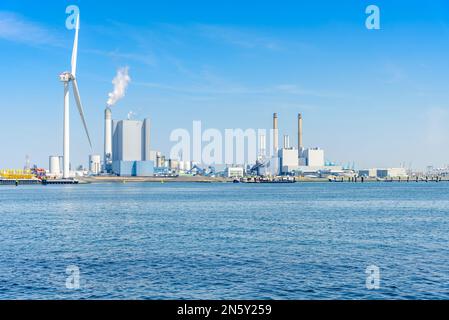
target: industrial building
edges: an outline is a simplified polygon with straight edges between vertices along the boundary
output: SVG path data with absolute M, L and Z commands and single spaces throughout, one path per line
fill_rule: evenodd
M 49 175 L 56 177 L 58 177 L 62 175 L 61 167 L 62 157 L 58 156 L 50 156 L 49 159 Z
M 290 142 L 289 137 L 288 135 L 284 135 L 284 144 L 282 149 L 278 152 L 280 168 L 280 173 L 283 174 L 287 174 L 291 172 L 296 171 L 298 168 L 298 150 L 290 147 Z
M 375 178 L 399 178 L 406 177 L 408 176 L 407 172 L 405 168 L 370 168 L 372 169 L 367 169 L 359 170 L 358 174 L 360 177 Z
M 268 161 L 265 169 L 272 175 L 276 175 L 303 174 L 312 172 L 317 173 L 321 171 L 331 171 L 333 166 L 326 166 L 325 163 L 324 150 L 317 148 L 304 148 L 303 141 L 303 119 L 302 114 L 298 114 L 297 131 L 297 148 L 291 147 L 289 136 L 285 134 L 283 148 L 278 149 L 278 116 L 276 112 L 273 116 L 273 149 L 275 156 Z
M 91 174 L 98 175 L 101 171 L 101 156 L 99 155 L 90 155 L 89 158 L 89 171 Z
M 119 176 L 128 177 L 146 177 L 154 175 L 154 161 L 113 161 L 112 169 L 113 173 Z
M 310 148 L 308 149 L 304 149 L 300 158 L 300 162 L 303 162 L 305 166 L 314 167 L 321 167 L 325 166 L 324 154 L 324 150 L 323 150 L 319 148 Z
M 146 119 L 142 121 L 134 120 L 120 120 L 116 121 L 112 120 L 112 114 L 111 110 L 108 106 L 105 111 L 105 135 L 104 158 L 104 172 L 111 173 L 120 176 L 152 176 L 154 173 L 155 158 L 157 153 L 151 151 L 150 145 L 151 139 L 150 131 L 151 127 L 150 119 Z
M 225 169 L 225 173 L 226 177 L 231 178 L 240 178 L 244 177 L 244 169 L 241 167 L 228 167 Z
M 373 168 L 369 169 L 363 169 L 358 172 L 359 177 L 372 178 L 376 178 L 377 176 L 377 169 Z
M 130 120 L 125 120 L 113 121 L 112 128 L 112 161 L 150 161 L 150 119 L 145 119 L 144 121 Z
M 392 178 L 407 177 L 407 173 L 405 168 L 387 168 L 383 169 L 377 169 L 377 177 L 380 178 Z

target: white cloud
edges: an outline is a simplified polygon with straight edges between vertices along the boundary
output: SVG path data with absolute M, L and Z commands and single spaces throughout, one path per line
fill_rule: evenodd
M 0 11 L 0 39 L 17 42 L 24 43 L 31 45 L 52 45 L 56 46 L 61 43 L 51 30 L 36 23 L 27 20 L 23 17 L 14 13 L 4 11 Z
M 203 36 L 209 38 L 247 49 L 252 49 L 259 48 L 276 51 L 282 50 L 284 48 L 277 39 L 264 35 L 239 28 L 235 28 L 215 25 L 198 24 L 196 27 L 197 31 Z
M 99 50 L 95 49 L 86 49 L 82 51 L 84 52 L 109 57 L 113 59 L 132 60 L 149 66 L 153 66 L 157 64 L 157 60 L 153 54 L 151 53 L 144 54 L 136 53 L 122 52 L 118 50 L 108 51 Z

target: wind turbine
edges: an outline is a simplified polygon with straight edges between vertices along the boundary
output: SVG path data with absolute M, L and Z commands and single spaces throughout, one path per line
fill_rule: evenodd
M 64 85 L 64 114 L 63 137 L 63 178 L 65 179 L 69 178 L 70 150 L 70 129 L 69 106 L 69 86 L 72 82 L 74 96 L 83 125 L 89 142 L 90 147 L 92 150 L 92 145 L 88 130 L 80 97 L 76 76 L 78 42 L 79 24 L 79 14 L 76 21 L 76 28 L 71 63 L 71 72 L 66 71 L 60 74 L 60 80 Z

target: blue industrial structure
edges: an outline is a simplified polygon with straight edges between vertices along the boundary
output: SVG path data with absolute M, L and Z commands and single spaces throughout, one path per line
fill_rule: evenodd
M 130 177 L 148 177 L 154 175 L 154 161 L 113 161 L 112 167 L 113 173 L 119 176 Z

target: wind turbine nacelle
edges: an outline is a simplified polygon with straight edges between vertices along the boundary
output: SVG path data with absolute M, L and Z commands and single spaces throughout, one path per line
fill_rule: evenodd
M 59 75 L 59 77 L 61 82 L 70 82 L 68 81 L 72 80 L 72 76 L 69 72 L 65 72 Z

